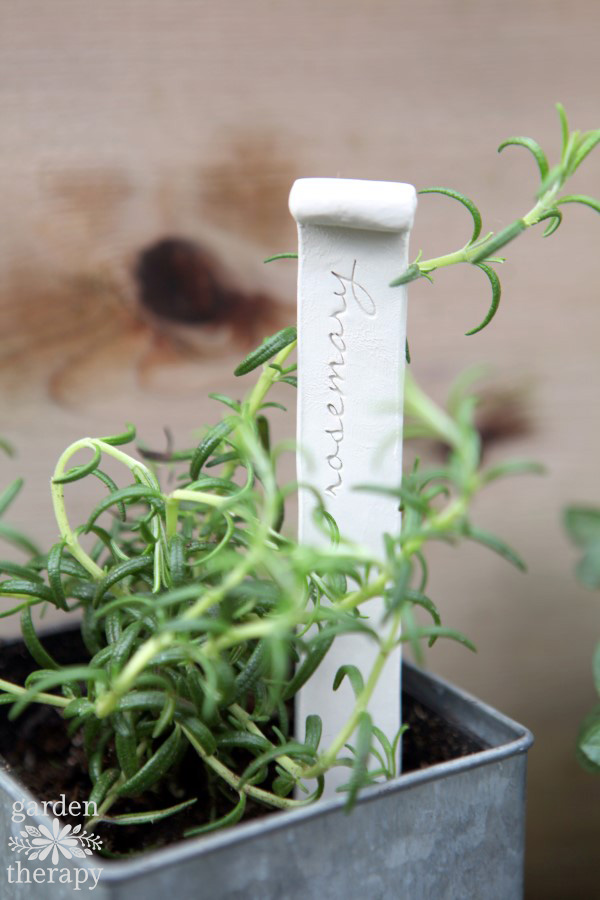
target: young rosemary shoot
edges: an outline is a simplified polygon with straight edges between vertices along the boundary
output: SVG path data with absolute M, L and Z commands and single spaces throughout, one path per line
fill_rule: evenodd
M 505 257 L 497 256 L 498 251 L 528 229 L 542 222 L 548 222 L 542 236 L 548 237 L 558 230 L 563 218 L 562 206 L 571 203 L 581 204 L 600 212 L 600 201 L 587 195 L 562 193 L 566 183 L 600 141 L 600 128 L 584 132 L 570 130 L 563 105 L 556 103 L 562 138 L 560 161 L 551 168 L 546 153 L 533 138 L 519 136 L 508 138 L 499 145 L 498 153 L 511 146 L 521 146 L 532 152 L 540 178 L 533 206 L 522 216 L 516 219 L 499 232 L 488 232 L 482 237 L 482 214 L 473 200 L 456 190 L 444 187 L 433 187 L 421 189 L 418 194 L 438 193 L 456 200 L 466 208 L 472 217 L 472 232 L 466 243 L 458 249 L 438 257 L 422 260 L 422 250 L 404 272 L 391 282 L 391 286 L 400 286 L 421 278 L 433 281 L 431 274 L 436 270 L 462 263 L 474 265 L 483 271 L 490 283 L 492 298 L 490 306 L 483 320 L 466 334 L 473 335 L 484 329 L 496 315 L 501 297 L 501 282 L 494 265 L 505 263 Z M 281 253 L 268 258 L 264 262 L 297 257 L 295 253 Z

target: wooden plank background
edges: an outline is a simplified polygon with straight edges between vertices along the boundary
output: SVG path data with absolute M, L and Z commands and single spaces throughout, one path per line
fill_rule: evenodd
M 14 524 L 31 523 L 40 540 L 52 535 L 48 480 L 56 457 L 67 442 L 83 434 L 110 433 L 134 417 L 146 442 L 158 447 L 168 425 L 178 443 L 188 443 L 195 428 L 218 414 L 207 390 L 235 390 L 232 368 L 250 344 L 294 316 L 294 263 L 262 266 L 264 255 L 296 247 L 286 198 L 293 178 L 303 174 L 405 180 L 419 187 L 446 183 L 474 197 L 489 214 L 483 225 L 496 230 L 529 207 L 535 188 L 535 167 L 523 150 L 494 151 L 511 134 L 530 134 L 555 153 L 560 139 L 553 103 L 562 100 L 576 128 L 600 126 L 598 37 L 600 6 L 592 0 L 477 0 L 427 0 L 407 5 L 388 0 L 258 0 L 217 4 L 199 0 L 24 0 L 0 5 L 0 191 L 3 225 L 0 246 L 0 431 L 18 447 L 18 460 L 0 463 L 3 483 L 25 470 L 28 488 L 13 513 Z M 560 233 L 546 242 L 533 232 L 509 249 L 501 311 L 492 329 L 469 339 L 462 334 L 482 318 L 489 297 L 477 271 L 439 272 L 435 288 L 422 282 L 411 287 L 409 323 L 415 374 L 441 399 L 458 371 L 483 359 L 493 365 L 502 397 L 490 424 L 489 459 L 530 456 L 546 463 L 547 477 L 516 480 L 491 490 L 477 505 L 481 524 L 509 538 L 529 562 L 525 577 L 475 547 L 458 554 L 436 547 L 432 589 L 448 622 L 466 630 L 480 647 L 477 658 L 447 644 L 430 653 L 429 665 L 527 724 L 536 734 L 529 779 L 528 898 L 588 898 L 597 884 L 600 782 L 579 771 L 572 756 L 578 722 L 594 701 L 590 671 L 591 650 L 600 633 L 600 598 L 576 586 L 572 574 L 574 556 L 561 529 L 560 510 L 569 501 L 599 502 L 599 220 L 590 209 L 568 208 Z M 470 226 L 462 210 L 444 198 L 422 197 L 412 247 L 433 256 L 463 244 Z M 600 196 L 600 156 L 597 152 L 572 187 Z M 160 314 L 169 289 L 180 296 L 177 323 Z M 516 391 L 522 400 L 520 416 L 500 414 Z M 148 294 L 148 266 L 163 287 Z M 278 424 L 279 434 L 293 433 L 292 418 Z

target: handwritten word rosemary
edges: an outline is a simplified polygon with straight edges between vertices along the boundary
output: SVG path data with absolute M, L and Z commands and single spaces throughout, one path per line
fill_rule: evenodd
M 332 427 L 324 430 L 329 435 L 335 446 L 334 452 L 326 456 L 328 465 L 335 474 L 335 480 L 325 488 L 325 492 L 331 496 L 335 496 L 343 481 L 342 475 L 343 465 L 341 454 L 341 448 L 344 438 L 345 395 L 341 384 L 344 380 L 343 372 L 346 365 L 346 353 L 347 349 L 344 324 L 342 318 L 347 309 L 347 295 L 349 290 L 359 309 L 370 318 L 376 314 L 376 304 L 366 289 L 357 282 L 355 276 L 357 261 L 354 260 L 350 276 L 344 276 L 332 270 L 332 274 L 338 281 L 339 290 L 334 291 L 335 296 L 340 298 L 341 304 L 330 316 L 335 322 L 335 330 L 329 331 L 328 338 L 335 354 L 326 367 L 328 371 L 329 390 L 336 394 L 335 399 L 327 403 L 327 411 L 332 418 Z

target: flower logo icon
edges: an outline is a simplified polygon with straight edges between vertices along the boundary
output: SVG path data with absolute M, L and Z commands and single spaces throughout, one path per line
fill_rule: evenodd
M 51 863 L 57 865 L 59 858 L 59 850 L 65 858 L 69 859 L 75 856 L 83 856 L 84 852 L 79 847 L 77 837 L 69 837 L 72 827 L 68 824 L 61 828 L 59 820 L 53 819 L 52 832 L 44 825 L 40 825 L 38 829 L 32 826 L 26 826 L 26 832 L 33 837 L 31 844 L 34 850 L 28 854 L 28 859 L 38 859 L 42 861 L 52 853 Z
M 88 835 L 78 824 L 74 829 L 70 824 L 62 825 L 58 819 L 52 819 L 52 830 L 43 824 L 36 826 L 28 825 L 20 832 L 21 838 L 10 837 L 9 842 L 10 848 L 18 853 L 24 850 L 26 859 L 43 861 L 51 855 L 51 864 L 56 866 L 61 856 L 67 859 L 76 858 L 82 858 L 92 855 L 92 849 L 99 849 L 101 842 L 95 835 Z

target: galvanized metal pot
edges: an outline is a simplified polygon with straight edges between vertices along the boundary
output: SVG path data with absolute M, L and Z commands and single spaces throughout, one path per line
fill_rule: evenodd
M 0 895 L 22 900 L 82 897 L 91 889 L 96 900 L 152 900 L 209 898 L 213 900 L 283 900 L 320 900 L 406 898 L 412 900 L 518 900 L 523 891 L 526 754 L 533 738 L 525 728 L 440 679 L 405 663 L 403 669 L 404 691 L 483 745 L 485 750 L 408 774 L 364 791 L 350 816 L 343 811 L 343 799 L 328 800 L 299 810 L 276 813 L 226 831 L 191 840 L 125 862 L 92 857 L 57 861 L 64 883 L 47 881 L 51 857 L 33 861 L 21 858 L 9 848 L 9 837 L 18 835 L 25 825 L 51 824 L 43 814 L 18 824 L 11 820 L 14 802 L 33 798 L 6 769 L 0 772 Z

